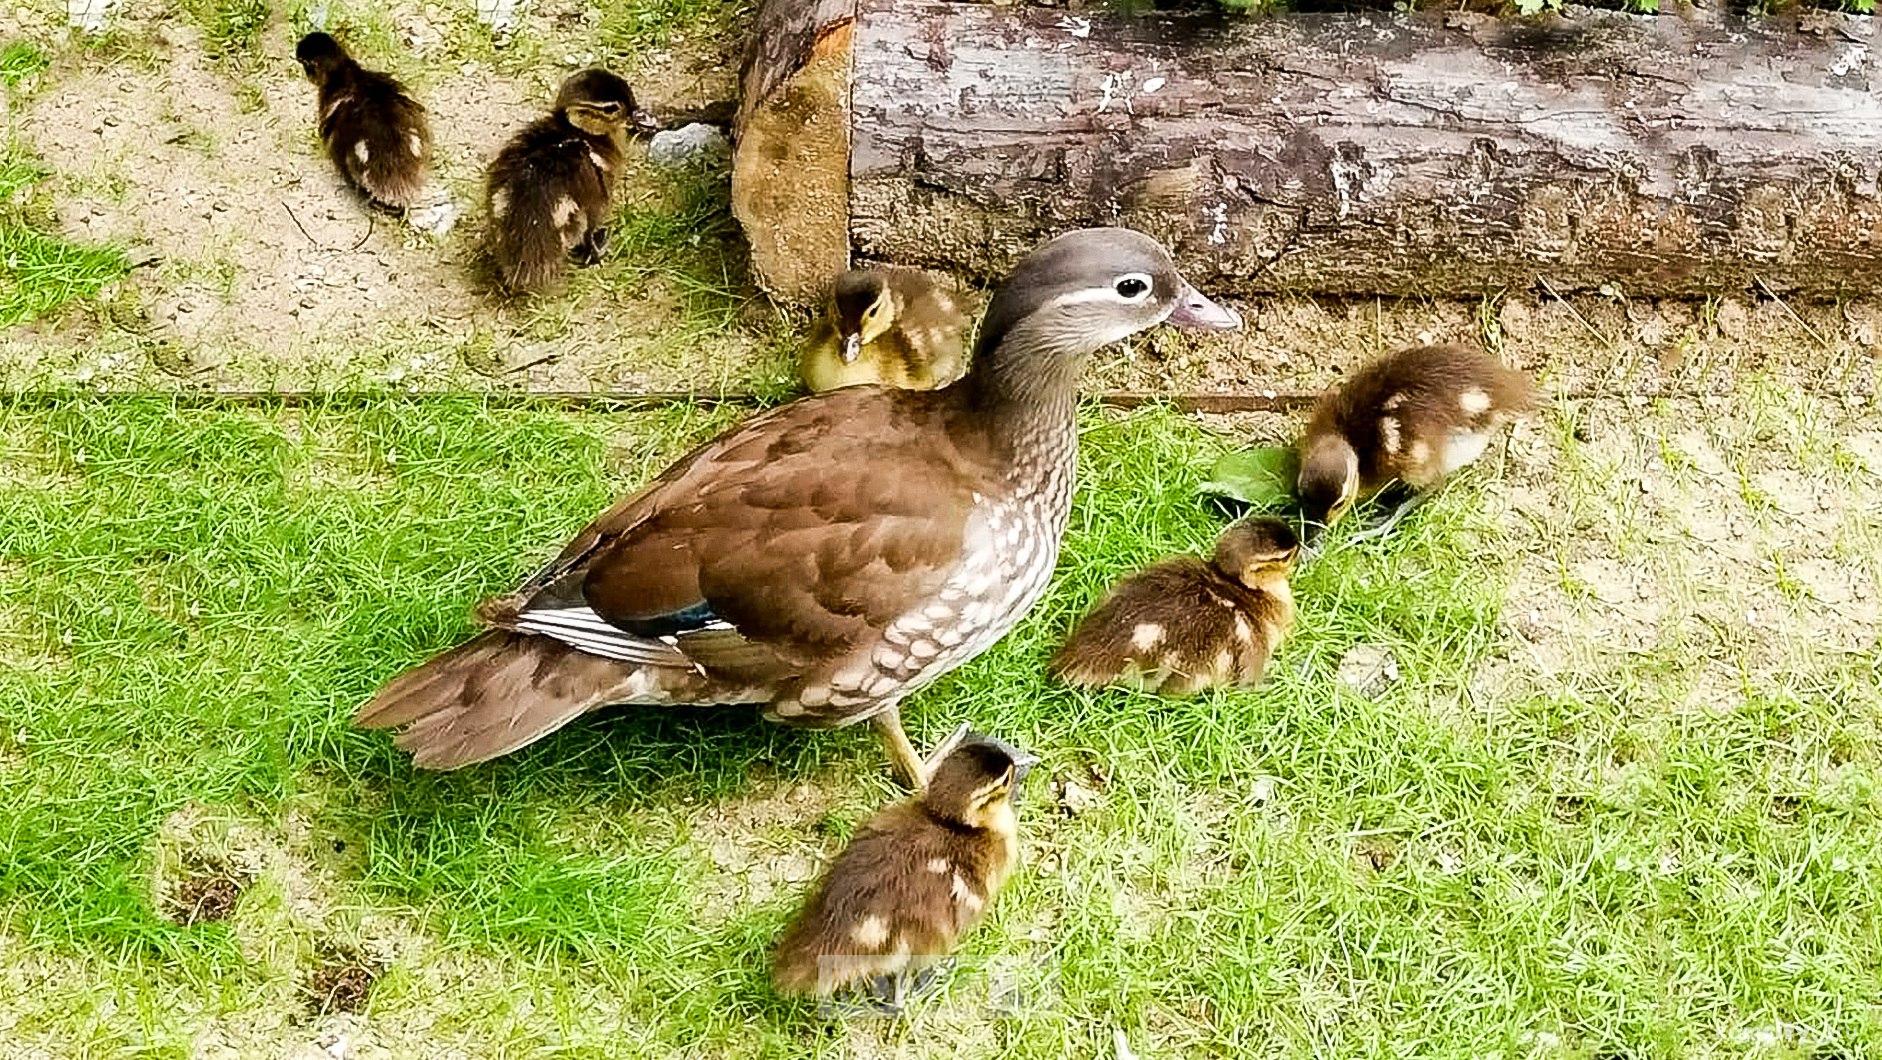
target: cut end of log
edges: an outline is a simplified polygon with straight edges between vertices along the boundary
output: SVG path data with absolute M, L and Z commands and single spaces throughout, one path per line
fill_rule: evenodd
M 835 275 L 849 265 L 849 176 L 850 132 L 849 105 L 854 17 L 853 0 L 791 0 L 765 5 L 742 80 L 745 95 L 737 128 L 732 178 L 732 211 L 749 238 L 752 268 L 760 285 L 779 301 L 802 305 L 821 299 Z

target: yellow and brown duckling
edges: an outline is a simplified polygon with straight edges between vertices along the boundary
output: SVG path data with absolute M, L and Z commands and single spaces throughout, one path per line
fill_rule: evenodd
M 551 113 L 525 126 L 503 147 L 489 168 L 487 183 L 492 255 L 502 286 L 515 293 L 542 291 L 562 277 L 571 258 L 585 265 L 597 263 L 605 245 L 615 189 L 624 160 L 623 143 L 629 128 L 650 126 L 651 120 L 636 108 L 634 95 L 626 81 L 602 69 L 587 69 L 563 82 Z
M 1211 560 L 1185 556 L 1164 560 L 1122 581 L 1077 626 L 1051 663 L 1052 672 L 1071 685 L 1086 687 L 1126 684 L 1165 694 L 1188 695 L 1216 686 L 1256 685 L 1293 624 L 1295 608 L 1288 578 L 1298 550 L 1297 536 L 1284 520 L 1263 517 L 1246 519 L 1230 525 L 1220 536 Z
M 950 955 L 960 937 L 980 920 L 1014 868 L 1019 853 L 1015 797 L 1036 757 L 1001 741 L 965 733 L 965 738 L 935 764 L 923 793 L 877 812 L 837 857 L 779 943 L 773 967 L 774 983 L 782 994 L 826 998 L 860 991 L 896 1008 L 918 976 Z
M 1534 389 L 1528 375 L 1504 365 L 1483 350 L 1460 344 L 1406 348 L 1373 361 L 1320 399 L 1300 443 L 1297 491 L 1309 539 L 1337 520 L 1355 503 L 1392 488 L 1412 493 L 1384 525 L 1368 533 L 1381 533 L 1457 470 L 1475 461 L 1486 449 L 1494 432 L 1534 406 Z
M 431 138 L 424 108 L 414 100 L 399 81 L 384 73 L 362 68 L 331 35 L 316 31 L 300 39 L 295 54 L 310 81 L 317 87 L 318 132 L 333 162 L 345 178 L 374 203 L 399 212 L 413 205 L 426 184 L 426 167 L 431 158 Z
M 918 270 L 899 268 L 850 269 L 837 277 L 826 313 L 818 322 L 800 356 L 800 372 L 810 391 L 819 392 L 860 384 L 877 384 L 905 389 L 928 390 L 950 385 L 964 373 L 964 338 L 967 322 L 955 298 Z

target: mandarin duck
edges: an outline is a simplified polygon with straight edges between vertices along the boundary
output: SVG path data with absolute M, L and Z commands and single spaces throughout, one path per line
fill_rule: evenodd
M 509 753 L 606 704 L 758 704 L 770 720 L 799 727 L 832 728 L 869 720 L 881 735 L 904 782 L 920 788 L 926 773 L 899 720 L 902 699 L 986 650 L 1020 619 L 1044 593 L 1069 518 L 1077 447 L 1075 408 L 1080 367 L 1095 350 L 1163 322 L 1213 330 L 1238 327 L 1240 318 L 1194 291 L 1156 241 L 1127 229 L 1089 229 L 1049 240 L 1020 263 L 985 311 L 971 369 L 957 384 L 931 392 L 860 385 L 808 396 L 763 413 L 706 443 L 591 523 L 516 592 L 479 608 L 488 631 L 392 680 L 360 711 L 360 725 L 401 729 L 396 741 L 421 768 L 450 769 Z
M 400 212 L 413 205 L 424 188 L 431 151 L 431 138 L 425 112 L 398 80 L 384 73 L 362 68 L 331 35 L 316 31 L 301 38 L 296 47 L 296 58 L 317 90 L 318 131 L 332 161 L 342 175 L 373 203 Z
M 932 389 L 952 383 L 963 372 L 964 335 L 967 323 L 954 296 L 918 270 L 899 268 L 850 269 L 836 278 L 829 304 L 800 355 L 800 374 L 812 392 L 871 382 L 908 389 Z
M 486 192 L 491 225 L 489 250 L 503 287 L 514 293 L 531 293 L 545 289 L 561 278 L 571 257 L 583 266 L 598 263 L 606 243 L 614 192 L 624 160 L 623 141 L 629 127 L 646 127 L 652 120 L 637 108 L 631 87 L 619 77 L 602 69 L 588 69 L 573 75 L 563 82 L 551 113 L 525 126 L 501 149 L 488 170 Z
M 861 988 L 894 1010 L 906 996 L 912 979 L 950 955 L 960 937 L 980 920 L 1014 868 L 1019 853 L 1015 797 L 1036 757 L 1001 741 L 972 735 L 938 761 L 925 792 L 877 812 L 835 859 L 781 939 L 774 957 L 773 981 L 780 994 L 827 998 Z
M 1299 545 L 1295 534 L 1283 519 L 1252 517 L 1232 524 L 1220 535 L 1210 561 L 1187 555 L 1161 561 L 1121 582 L 1077 626 L 1049 665 L 1053 673 L 1068 684 L 1084 687 L 1125 684 L 1164 694 L 1189 695 L 1214 686 L 1254 686 L 1292 627 L 1295 609 L 1288 578 Z
M 1368 536 L 1383 532 L 1429 495 L 1452 473 L 1475 461 L 1486 449 L 1494 431 L 1534 407 L 1534 387 L 1526 374 L 1506 366 L 1481 349 L 1460 345 L 1410 347 L 1377 359 L 1320 398 L 1299 444 L 1297 491 L 1309 541 L 1342 516 L 1356 501 L 1391 491 L 1408 495 L 1395 498 L 1397 508 L 1384 524 L 1366 532 Z

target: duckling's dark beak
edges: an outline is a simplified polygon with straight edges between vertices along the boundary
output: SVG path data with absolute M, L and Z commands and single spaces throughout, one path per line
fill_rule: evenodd
M 862 338 L 859 332 L 843 336 L 838 355 L 844 364 L 852 364 L 859 358 L 862 347 Z
M 1317 559 L 1323 547 L 1318 542 L 1328 528 L 1328 523 L 1314 518 L 1303 511 L 1300 517 L 1300 528 L 1297 535 L 1298 541 L 1294 562 L 1298 565 L 1307 563 Z
M 979 738 L 1001 750 L 1014 763 L 1014 788 L 1017 793 L 1030 769 L 1041 761 L 1040 757 L 1030 752 L 1021 749 L 1016 746 L 996 738 L 983 736 Z
M 632 112 L 630 120 L 632 128 L 639 134 L 648 135 L 662 130 L 663 125 L 652 113 L 644 109 L 637 108 Z
M 1175 308 L 1165 321 L 1171 325 L 1180 328 L 1200 330 L 1238 330 L 1243 324 L 1238 312 L 1214 302 L 1185 282 L 1183 289 L 1179 294 Z

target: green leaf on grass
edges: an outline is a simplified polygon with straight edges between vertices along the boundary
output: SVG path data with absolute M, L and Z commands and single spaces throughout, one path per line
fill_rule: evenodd
M 1259 508 L 1275 507 L 1292 500 L 1298 464 L 1294 448 L 1285 446 L 1268 446 L 1226 453 L 1216 461 L 1209 479 L 1199 486 L 1203 492 L 1227 496 Z

